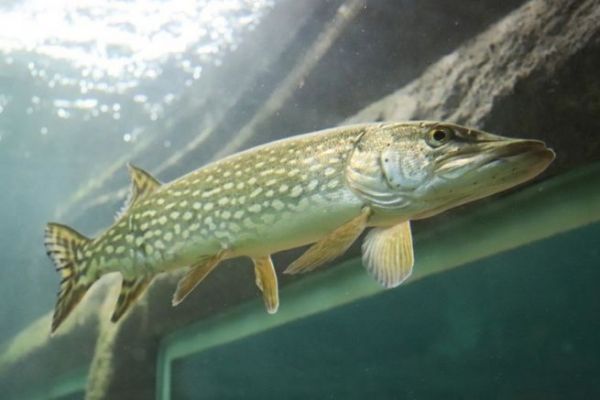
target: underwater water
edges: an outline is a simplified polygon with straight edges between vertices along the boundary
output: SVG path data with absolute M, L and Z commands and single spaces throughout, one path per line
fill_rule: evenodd
M 339 399 L 587 399 L 600 398 L 599 293 L 596 283 L 600 275 L 600 84 L 597 68 L 600 63 L 600 5 L 595 1 L 514 0 L 502 2 L 466 0 L 451 5 L 439 0 L 157 0 L 71 1 L 11 0 L 0 5 L 0 277 L 0 399 L 219 399 L 308 398 Z M 312 274 L 290 276 L 282 271 L 303 252 L 300 248 L 272 255 L 280 286 L 278 314 L 266 314 L 249 259 L 226 260 L 177 308 L 170 305 L 182 271 L 160 275 L 117 325 L 109 321 L 119 294 L 119 278 L 113 274 L 100 280 L 52 337 L 50 329 L 61 278 L 43 247 L 46 222 L 65 224 L 92 238 L 111 225 L 129 194 L 128 162 L 143 169 L 162 182 L 169 182 L 197 168 L 253 146 L 325 128 L 355 123 L 408 120 L 443 120 L 510 137 L 542 140 L 556 152 L 556 159 L 542 175 L 508 191 L 413 223 L 415 265 L 412 277 L 398 288 L 383 290 L 361 266 L 361 237 L 345 254 Z
M 594 224 L 473 263 L 451 273 L 439 275 L 399 290 L 392 291 L 282 326 L 264 333 L 175 361 L 173 368 L 173 398 L 217 398 L 221 399 L 282 397 L 299 399 L 309 397 L 359 399 L 365 398 L 448 399 L 480 398 L 519 399 L 597 398 L 600 394 L 600 384 L 595 377 L 600 368 L 597 333 L 600 323 L 596 317 L 600 311 L 596 283 L 600 275 L 600 224 Z

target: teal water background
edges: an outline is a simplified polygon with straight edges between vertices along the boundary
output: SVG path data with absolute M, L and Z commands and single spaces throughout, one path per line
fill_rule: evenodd
M 591 399 L 600 397 L 600 343 L 598 339 L 600 307 L 597 284 L 600 280 L 600 224 L 594 224 L 466 265 L 458 269 L 321 314 L 306 318 L 270 331 L 173 362 L 173 399 L 290 398 L 358 399 L 373 398 L 434 399 L 496 398 L 502 399 Z

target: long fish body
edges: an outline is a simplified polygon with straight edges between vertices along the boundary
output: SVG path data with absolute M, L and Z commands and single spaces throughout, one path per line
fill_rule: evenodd
M 410 275 L 413 265 L 413 256 L 410 221 L 431 216 L 453 207 L 500 191 L 530 179 L 545 169 L 554 158 L 554 153 L 539 141 L 506 138 L 452 124 L 426 122 L 376 123 L 335 128 L 273 142 L 237 154 L 205 166 L 164 185 L 141 169 L 130 166 L 132 185 L 128 203 L 113 225 L 96 238 L 90 239 L 63 225 L 48 223 L 45 234 L 45 246 L 62 277 L 52 328 L 54 332 L 78 303 L 91 285 L 104 274 L 117 271 L 124 277 L 112 320 L 117 321 L 144 291 L 157 274 L 186 266 L 190 269 L 179 283 L 172 304 L 177 305 L 224 259 L 248 255 L 253 260 L 258 288 L 262 291 L 267 311 L 274 314 L 279 305 L 277 279 L 270 255 L 279 251 L 314 243 L 302 256 L 286 268 L 285 273 L 306 272 L 326 263 L 345 251 L 367 227 L 372 227 L 363 244 L 363 265 L 384 287 L 396 287 Z

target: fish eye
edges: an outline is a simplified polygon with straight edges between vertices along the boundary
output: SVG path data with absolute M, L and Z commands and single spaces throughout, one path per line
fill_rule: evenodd
M 435 147 L 441 146 L 449 141 L 454 135 L 453 131 L 448 128 L 436 127 L 429 132 L 427 136 L 427 142 L 430 146 Z

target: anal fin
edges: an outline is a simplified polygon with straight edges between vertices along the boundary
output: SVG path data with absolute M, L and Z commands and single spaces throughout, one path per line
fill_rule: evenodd
M 409 220 L 397 225 L 386 228 L 374 228 L 367 235 L 362 246 L 362 257 L 364 266 L 375 279 L 383 286 L 387 288 L 392 288 L 398 286 L 410 276 L 414 262 L 412 238 L 411 230 Z
M 263 298 L 267 312 L 272 315 L 277 312 L 279 306 L 278 283 L 277 276 L 270 256 L 258 258 L 253 258 L 256 281 L 256 284 L 263 294 Z
M 192 267 L 184 277 L 180 279 L 172 299 L 172 305 L 175 306 L 181 303 L 193 290 L 220 262 L 223 258 L 226 252 L 222 251 L 217 254 L 217 255 L 206 258 Z
M 338 228 L 314 244 L 301 256 L 288 266 L 284 273 L 293 274 L 308 272 L 313 270 L 317 267 L 335 258 L 345 252 L 364 230 L 371 212 L 370 208 L 364 207 L 358 216 Z
M 153 279 L 153 276 L 146 276 L 135 279 L 122 279 L 121 289 L 114 312 L 111 318 L 111 322 L 117 322 L 130 308 L 147 288 Z

